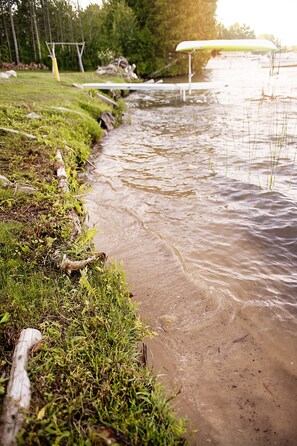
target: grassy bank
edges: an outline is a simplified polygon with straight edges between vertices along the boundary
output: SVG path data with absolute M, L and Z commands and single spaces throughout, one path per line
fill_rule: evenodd
M 123 105 L 113 109 L 99 100 L 95 92 L 88 92 L 71 86 L 73 82 L 93 81 L 95 74 L 62 74 L 60 84 L 54 82 L 51 73 L 34 73 L 22 72 L 18 77 L 0 81 L 0 174 L 11 182 L 0 181 L 0 404 L 2 405 L 8 381 L 14 347 L 21 330 L 28 327 L 39 329 L 44 337 L 31 353 L 28 369 L 32 388 L 31 406 L 17 444 L 32 445 L 103 445 L 109 444 L 132 445 L 183 445 L 183 423 L 176 419 L 154 376 L 141 364 L 138 345 L 147 331 L 137 316 L 135 306 L 129 301 L 129 292 L 121 268 L 115 265 L 106 266 L 102 255 L 85 268 L 68 275 L 59 268 L 61 258 L 65 255 L 72 260 L 81 260 L 94 254 L 91 232 L 84 227 L 85 213 L 83 201 L 84 185 L 80 182 L 78 173 L 84 166 L 90 154 L 90 146 L 99 141 L 104 134 L 97 120 L 104 111 L 111 112 L 120 120 Z M 57 148 L 62 153 L 69 183 L 69 192 L 62 192 L 56 174 L 58 166 L 56 156 Z M 79 216 L 83 230 L 78 236 L 73 230 L 73 213 Z

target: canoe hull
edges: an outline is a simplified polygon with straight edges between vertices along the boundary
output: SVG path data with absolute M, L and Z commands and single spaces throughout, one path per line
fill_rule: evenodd
M 276 51 L 277 49 L 274 43 L 264 39 L 233 39 L 231 40 L 211 40 L 189 41 L 185 41 L 178 44 L 176 48 L 177 52 L 208 51 L 216 50 L 220 52 L 231 51 L 246 51 L 265 52 Z

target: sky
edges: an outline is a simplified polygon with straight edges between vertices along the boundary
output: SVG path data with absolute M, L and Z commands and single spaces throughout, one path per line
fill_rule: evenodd
M 290 45 L 297 44 L 297 0 L 217 0 L 217 19 L 227 27 L 235 23 L 244 24 L 248 25 L 254 31 L 256 35 L 265 34 L 271 34 L 278 38 L 282 45 Z M 101 4 L 101 0 L 79 0 L 81 7 L 84 7 L 91 3 Z
M 245 24 L 255 31 L 255 35 L 266 34 L 271 34 L 278 38 L 282 45 L 288 45 L 297 44 L 297 0 L 218 0 L 217 5 L 217 19 L 227 27 L 235 23 Z

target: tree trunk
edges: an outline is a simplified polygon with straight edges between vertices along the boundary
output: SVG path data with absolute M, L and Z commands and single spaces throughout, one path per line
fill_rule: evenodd
M 51 27 L 50 17 L 49 13 L 48 4 L 47 0 L 44 1 L 45 5 L 46 12 L 48 24 L 49 38 L 50 42 L 52 42 L 52 38 Z
M 36 13 L 35 0 L 32 0 L 32 11 L 34 27 L 36 39 L 38 51 L 39 59 L 40 62 L 42 60 L 41 47 L 39 35 L 37 23 L 36 17 Z
M 35 38 L 34 32 L 33 15 L 33 7 L 32 0 L 30 0 L 30 18 L 31 28 L 32 42 L 34 57 L 35 62 L 37 59 L 36 51 Z
M 3 27 L 7 43 L 8 50 L 9 54 L 9 60 L 11 63 L 12 59 L 12 55 L 10 42 L 9 37 L 8 31 L 7 29 L 5 17 L 3 8 L 1 6 L 1 12 L 3 24 Z
M 14 23 L 12 11 L 11 4 L 11 0 L 8 0 L 8 7 L 11 24 L 12 31 L 14 44 L 15 50 L 15 57 L 17 65 L 21 64 L 20 63 L 19 53 L 18 44 L 15 28 Z
M 77 0 L 77 5 L 79 20 L 80 24 L 81 38 L 82 40 L 80 41 L 84 42 L 84 37 L 82 24 L 81 17 L 81 12 L 80 7 L 79 0 Z

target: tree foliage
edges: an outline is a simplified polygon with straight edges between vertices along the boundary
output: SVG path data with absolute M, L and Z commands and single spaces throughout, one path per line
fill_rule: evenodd
M 0 62 L 39 62 L 50 64 L 46 45 L 46 41 L 65 42 L 86 42 L 86 48 L 83 61 L 86 69 L 93 69 L 107 61 L 110 57 L 122 55 L 137 66 L 138 74 L 148 74 L 171 63 L 170 75 L 185 72 L 186 58 L 175 53 L 175 48 L 179 41 L 216 38 L 215 12 L 217 0 L 104 0 L 102 6 L 93 3 L 83 10 L 79 7 L 79 1 L 63 0 L 0 0 Z M 75 49 L 65 46 L 56 50 L 60 69 L 77 69 L 77 61 Z M 206 59 L 196 57 L 196 69 L 201 67 Z
M 256 38 L 255 33 L 250 27 L 245 24 L 233 23 L 230 27 L 226 28 L 222 23 L 218 23 L 217 26 L 217 38 L 220 39 L 251 39 Z

